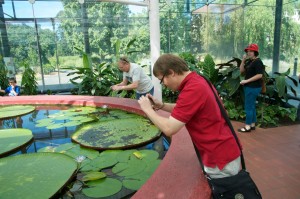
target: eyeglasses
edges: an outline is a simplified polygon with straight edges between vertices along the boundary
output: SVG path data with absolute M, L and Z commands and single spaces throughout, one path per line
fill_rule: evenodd
M 160 84 L 163 84 L 163 81 L 166 75 L 166 73 L 164 73 L 164 76 L 163 74 L 161 81 L 160 79 Z

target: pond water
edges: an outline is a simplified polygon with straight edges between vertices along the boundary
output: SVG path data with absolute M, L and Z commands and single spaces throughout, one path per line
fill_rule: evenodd
M 48 129 L 45 127 L 36 127 L 37 121 L 43 119 L 48 118 L 48 116 L 59 112 L 62 110 L 65 110 L 69 108 L 68 106 L 36 106 L 36 110 L 34 112 L 21 116 L 11 118 L 0 121 L 0 129 L 19 128 L 24 128 L 29 129 L 32 131 L 35 141 L 27 150 L 27 153 L 37 152 L 36 151 L 47 146 L 58 146 L 58 145 L 71 142 L 70 136 L 74 133 L 79 126 L 64 127 L 56 129 Z
M 88 125 L 88 122 L 80 124 L 78 121 L 90 121 L 84 118 L 82 113 L 79 112 L 80 120 L 76 120 L 72 117 L 74 114 L 69 115 L 70 117 L 67 117 L 61 113 L 66 113 L 75 107 L 67 106 L 52 106 L 41 105 L 35 106 L 36 110 L 28 114 L 21 116 L 0 120 L 0 129 L 19 128 L 24 128 L 29 129 L 32 131 L 34 138 L 34 143 L 27 148 L 27 153 L 33 153 L 45 147 L 54 147 L 71 142 L 71 136 L 79 129 Z M 108 117 L 113 117 L 115 119 L 125 119 L 132 117 L 133 114 L 123 111 L 111 109 L 107 115 L 106 113 L 106 109 L 100 108 L 96 110 L 93 110 L 91 114 L 89 111 L 86 115 L 92 118 L 101 118 L 101 120 L 112 120 Z M 169 146 L 166 140 L 161 137 L 150 144 L 140 145 L 134 148 L 139 150 L 148 149 L 152 149 L 158 152 L 159 156 L 159 160 L 163 158 Z M 112 196 L 104 197 L 110 199 L 121 198 L 129 198 L 136 192 L 134 191 L 123 187 L 120 192 Z M 73 198 L 89 198 L 79 190 L 73 192 Z M 113 172 L 109 169 L 104 171 L 109 174 Z M 72 198 L 66 194 L 61 198 Z M 116 179 L 123 179 L 118 175 Z M 76 181 L 74 185 L 78 186 L 78 181 Z M 80 174 L 82 178 L 82 174 L 78 173 L 77 179 Z M 77 121 L 78 125 L 74 125 Z M 18 152 L 15 154 L 19 154 L 22 152 Z

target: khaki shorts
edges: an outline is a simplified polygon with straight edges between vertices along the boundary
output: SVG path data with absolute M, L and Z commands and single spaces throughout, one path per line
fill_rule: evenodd
M 241 167 L 241 163 L 240 156 L 238 158 L 230 162 L 221 170 L 216 166 L 215 168 L 208 167 L 204 166 L 204 169 L 207 174 L 212 178 L 222 178 L 231 176 L 235 175 L 240 171 Z

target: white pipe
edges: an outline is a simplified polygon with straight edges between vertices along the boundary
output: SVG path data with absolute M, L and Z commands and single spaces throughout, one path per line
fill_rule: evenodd
M 150 35 L 150 41 L 151 61 L 151 65 L 152 81 L 154 85 L 154 95 L 157 99 L 162 100 L 162 88 L 160 84 L 160 82 L 153 74 L 153 68 L 154 64 L 160 55 L 160 32 L 159 13 L 159 1 L 157 0 L 150 0 L 149 3 L 149 15 Z
M 97 1 L 104 2 L 111 2 L 125 4 L 131 5 L 144 6 L 148 6 L 149 4 L 148 0 L 144 0 L 144 2 L 139 2 L 124 0 L 99 0 Z

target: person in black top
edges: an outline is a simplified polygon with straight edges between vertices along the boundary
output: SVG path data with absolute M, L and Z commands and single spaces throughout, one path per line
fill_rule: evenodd
M 264 65 L 260 58 L 258 58 L 259 52 L 259 48 L 257 44 L 251 44 L 244 49 L 246 53 L 243 57 L 240 67 L 240 71 L 245 74 L 245 79 L 239 83 L 244 86 L 245 101 L 245 105 L 246 119 L 245 126 L 237 130 L 240 132 L 250 132 L 251 130 L 255 130 L 255 126 L 257 118 L 256 117 L 256 98 L 260 93 L 262 89 L 262 79 L 264 71 Z

